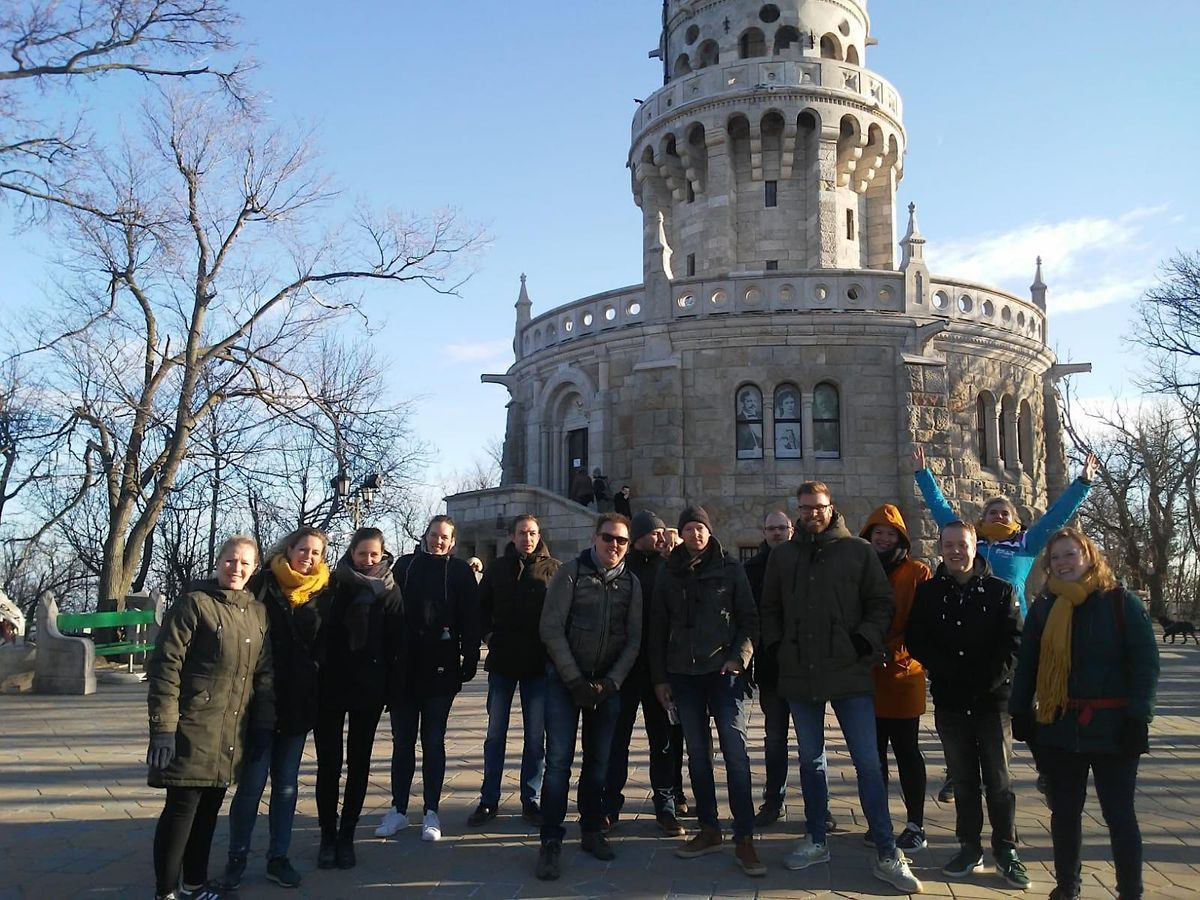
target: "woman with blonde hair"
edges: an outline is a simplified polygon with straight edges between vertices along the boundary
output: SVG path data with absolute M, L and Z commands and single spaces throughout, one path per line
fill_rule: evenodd
M 166 612 L 154 651 L 146 664 L 150 737 L 147 758 L 149 786 L 166 788 L 166 803 L 156 828 L 153 850 L 157 899 L 217 897 L 206 889 L 208 859 L 217 819 L 228 787 L 238 779 L 247 729 L 273 729 L 275 722 L 272 658 L 266 611 L 246 586 L 258 562 L 257 546 L 251 538 L 235 535 L 220 546 L 214 579 L 198 581 Z
M 328 541 L 326 535 L 316 528 L 302 527 L 289 533 L 266 554 L 267 566 L 251 580 L 249 587 L 266 608 L 275 675 L 276 721 L 274 730 L 252 728 L 246 750 L 243 771 L 229 812 L 230 832 L 227 866 L 217 886 L 231 891 L 241 885 L 259 805 L 269 774 L 271 782 L 266 878 L 284 887 L 298 887 L 302 878 L 287 859 L 297 799 L 299 770 L 308 733 L 316 724 L 318 701 L 317 641 L 321 627 L 321 600 L 330 592 L 330 571 L 324 558 Z
M 1157 645 L 1148 613 L 1140 599 L 1120 586 L 1096 544 L 1079 530 L 1067 527 L 1053 532 L 1039 563 L 1047 578 L 1044 593 L 1034 601 L 1027 618 L 1009 705 L 1014 739 L 1037 741 L 1039 766 L 1047 779 L 1056 884 L 1051 900 L 1075 900 L 1081 891 L 1082 819 L 1089 769 L 1109 832 L 1120 900 L 1142 898 L 1142 843 L 1134 803 L 1139 756 L 1148 751 L 1148 724 L 1153 717 L 1159 666 Z

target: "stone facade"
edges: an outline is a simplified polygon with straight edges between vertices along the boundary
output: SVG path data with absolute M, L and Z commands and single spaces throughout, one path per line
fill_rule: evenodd
M 644 282 L 558 306 L 535 318 L 524 275 L 516 308 L 515 361 L 507 373 L 482 377 L 509 390 L 502 487 L 447 498 L 448 511 L 460 522 L 459 551 L 489 558 L 504 546 L 500 519 L 527 510 L 537 513 L 560 558 L 587 537 L 594 513 L 564 498 L 575 468 L 602 469 L 614 486 L 633 485 L 633 508 L 653 507 L 669 522 L 688 503 L 705 504 L 727 546 L 756 546 L 762 514 L 776 508 L 794 509 L 794 488 L 805 479 L 825 480 L 852 529 L 880 502 L 898 502 L 925 554 L 932 553 L 932 525 L 921 509 L 908 460 L 915 443 L 922 444 L 947 496 L 971 517 L 989 495 L 1008 494 L 1027 518 L 1037 515 L 1068 482 L 1054 381 L 1065 372 L 1046 345 L 1045 290 L 1039 263 L 1029 298 L 929 272 L 913 206 L 896 267 L 894 205 L 906 141 L 899 93 L 865 66 L 870 23 L 862 0 L 802 0 L 772 4 L 739 0 L 679 0 L 669 3 L 660 47 L 665 85 L 645 99 L 635 116 L 629 161 L 635 202 L 643 209 Z

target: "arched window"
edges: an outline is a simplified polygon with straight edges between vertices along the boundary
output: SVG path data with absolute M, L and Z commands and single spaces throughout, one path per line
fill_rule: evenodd
M 762 391 L 754 384 L 744 384 L 735 391 L 735 417 L 736 455 L 737 459 L 763 459 L 763 432 Z
M 798 459 L 802 457 L 801 403 L 799 389 L 795 384 L 785 383 L 778 386 L 773 394 L 775 458 L 780 459 Z
M 859 65 L 860 61 L 858 52 L 855 46 L 851 44 L 847 46 L 846 55 L 846 62 L 850 63 L 854 65 Z
M 1016 428 L 1016 408 L 1014 399 L 1011 395 L 1007 394 L 1001 398 L 999 424 L 999 457 L 1005 468 L 1014 469 L 1019 467 Z
M 834 35 L 830 33 L 822 36 L 820 40 L 820 54 L 821 58 L 830 59 L 836 59 L 840 60 L 842 57 L 840 43 Z
M 689 57 L 687 53 L 683 53 L 678 56 L 674 66 L 673 73 L 674 77 L 679 77 L 690 73 L 692 70 Z
M 1017 424 L 1018 436 L 1018 446 L 1021 468 L 1027 473 L 1032 474 L 1034 469 L 1034 447 L 1032 425 L 1032 412 L 1030 404 L 1027 400 L 1020 401 Z
M 987 405 L 982 393 L 977 397 L 976 408 L 976 445 L 977 453 L 981 466 L 986 466 L 990 463 L 987 451 Z
M 767 47 L 764 34 L 760 28 L 750 28 L 743 33 L 739 40 L 740 57 L 743 59 L 767 56 Z
M 720 59 L 719 46 L 715 40 L 708 39 L 699 46 L 697 53 L 697 57 L 696 68 L 704 68 L 710 66 L 719 64 Z
M 776 33 L 774 43 L 774 55 L 779 56 L 793 49 L 798 51 L 800 48 L 801 35 L 797 28 L 790 26 L 782 26 Z
M 841 452 L 840 427 L 840 401 L 837 386 L 827 382 L 816 384 L 813 395 L 813 442 L 815 457 L 820 458 L 840 458 Z
M 996 464 L 1000 450 L 999 446 L 998 421 L 995 398 L 991 392 L 985 390 L 978 393 L 976 405 L 976 449 L 981 466 L 992 466 Z

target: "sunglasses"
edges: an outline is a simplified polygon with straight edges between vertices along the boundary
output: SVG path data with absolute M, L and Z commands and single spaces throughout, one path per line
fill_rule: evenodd
M 623 547 L 629 543 L 629 537 L 616 535 L 610 533 L 600 532 L 599 537 L 606 543 L 615 544 L 618 546 Z

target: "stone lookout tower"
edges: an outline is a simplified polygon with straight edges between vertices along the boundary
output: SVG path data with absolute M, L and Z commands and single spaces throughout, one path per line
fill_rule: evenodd
M 853 530 L 879 502 L 899 502 L 917 539 L 933 537 L 911 479 L 910 452 L 920 442 L 947 496 L 971 517 L 988 495 L 1008 494 L 1027 517 L 1038 514 L 1068 481 L 1054 381 L 1088 366 L 1060 367 L 1046 344 L 1046 290 L 1039 261 L 1028 298 L 929 271 L 913 205 L 898 243 L 895 201 L 907 144 L 900 91 L 866 66 L 873 38 L 865 0 L 667 0 L 656 57 L 663 63 L 663 84 L 636 109 L 627 164 L 643 223 L 643 283 L 568 302 L 535 316 L 523 275 L 516 307 L 515 362 L 507 373 L 482 376 L 510 392 L 501 487 L 447 498 L 460 529 L 459 549 L 487 558 L 504 548 L 507 519 L 523 510 L 538 514 L 556 556 L 568 556 L 589 534 L 595 513 L 567 498 L 574 473 L 600 468 L 615 488 L 632 485 L 634 510 L 649 506 L 669 521 L 689 502 L 706 505 L 725 546 L 755 547 L 763 512 L 791 505 L 796 486 L 805 479 L 825 480 Z

